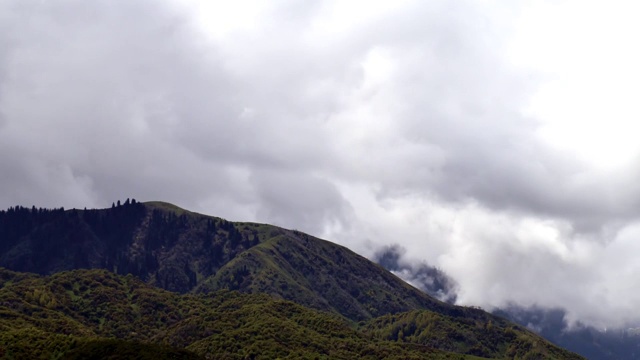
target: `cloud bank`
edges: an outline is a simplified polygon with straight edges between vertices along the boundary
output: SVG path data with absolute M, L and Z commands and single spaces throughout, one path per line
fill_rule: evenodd
M 193 210 L 237 220 L 271 222 L 338 241 L 371 258 L 383 246 L 397 243 L 408 250 L 401 258 L 406 263 L 430 263 L 453 277 L 459 286 L 457 302 L 490 308 L 513 303 L 566 309 L 569 321 L 612 327 L 640 321 L 632 306 L 640 301 L 640 269 L 635 258 L 640 231 L 637 216 L 640 205 L 637 147 L 631 138 L 616 135 L 634 133 L 627 119 L 639 113 L 632 104 L 640 78 L 631 60 L 613 64 L 617 57 L 593 57 L 598 46 L 607 45 L 608 52 L 634 59 L 627 22 L 621 3 L 601 10 L 597 4 L 524 2 L 517 6 L 506 2 L 436 1 L 299 3 L 294 1 L 252 2 L 90 1 L 68 0 L 53 2 L 8 0 L 0 3 L 0 204 L 4 206 L 108 207 L 114 199 L 165 200 Z M 619 25 L 598 33 L 588 26 L 592 15 Z M 563 30 L 568 14 L 573 14 L 573 30 Z M 536 33 L 542 22 L 552 27 Z

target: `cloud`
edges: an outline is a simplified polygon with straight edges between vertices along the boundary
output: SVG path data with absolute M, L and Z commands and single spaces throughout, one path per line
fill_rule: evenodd
M 209 187 L 214 188 L 230 176 L 223 168 L 218 176 L 212 177 L 213 170 L 174 139 L 176 129 L 194 122 L 189 106 L 193 97 L 201 104 L 200 111 L 213 110 L 199 118 L 215 116 L 215 101 L 205 101 L 204 97 L 213 98 L 219 78 L 204 65 L 209 59 L 197 46 L 197 38 L 180 16 L 174 14 L 167 5 L 156 6 L 149 2 L 122 4 L 100 1 L 90 4 L 76 1 L 50 2 L 4 2 L 8 21 L 3 25 L 11 30 L 3 33 L 9 44 L 0 60 L 2 64 L 1 104 L 5 125 L 0 132 L 2 152 L 14 168 L 5 173 L 4 185 L 8 188 L 20 188 L 22 183 L 34 182 L 33 189 L 47 192 L 48 196 L 25 192 L 4 192 L 3 203 L 23 202 L 49 206 L 105 206 L 114 199 L 134 195 L 146 199 L 169 198 L 174 201 L 192 203 Z M 83 179 L 83 186 L 75 186 L 69 177 Z M 68 194 L 82 190 L 86 196 L 76 198 Z M 34 176 L 43 176 L 42 181 L 32 180 Z M 190 119 L 185 125 L 181 119 Z
M 338 190 L 331 182 L 314 176 L 283 172 L 254 172 L 251 179 L 259 205 L 257 212 L 258 218 L 268 218 L 277 223 L 285 223 L 294 224 L 315 234 L 322 233 L 327 226 L 340 231 L 352 221 L 353 211 L 350 205 L 341 195 Z
M 457 285 L 455 281 L 440 270 L 427 264 L 426 262 L 418 263 L 406 262 L 402 260 L 406 254 L 406 249 L 396 244 L 381 248 L 375 255 L 373 260 L 405 281 L 430 295 L 435 297 L 442 301 L 452 303 L 456 303 L 457 293 Z
M 398 244 L 407 250 L 400 261 L 413 268 L 425 262 L 450 274 L 459 284 L 458 302 L 489 307 L 510 303 L 566 308 L 568 319 L 619 325 L 633 317 L 629 306 L 638 294 L 631 286 L 639 273 L 633 260 L 639 185 L 635 160 L 616 167 L 595 166 L 576 146 L 560 147 L 558 139 L 570 142 L 582 127 L 566 121 L 558 125 L 558 114 L 573 115 L 560 101 L 548 101 L 563 78 L 552 78 L 554 56 L 535 57 L 519 40 L 527 39 L 542 52 L 547 41 L 533 42 L 531 29 L 543 19 L 549 4 L 457 1 L 343 2 L 302 3 L 294 1 L 224 3 L 204 1 L 15 1 L 0 2 L 0 186 L 0 206 L 103 207 L 118 199 L 165 200 L 193 210 L 237 220 L 270 222 L 344 243 L 370 258 L 384 245 Z M 597 121 L 589 117 L 591 93 L 566 94 L 568 105 L 582 104 L 583 122 Z M 545 66 L 530 70 L 537 58 Z

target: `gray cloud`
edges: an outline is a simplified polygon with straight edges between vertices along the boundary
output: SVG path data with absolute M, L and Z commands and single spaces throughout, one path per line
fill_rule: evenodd
M 293 227 L 299 227 L 316 234 L 322 233 L 326 226 L 335 227 L 341 229 L 348 226 L 353 219 L 353 210 L 334 185 L 328 181 L 314 176 L 295 173 L 277 172 L 266 173 L 262 172 L 253 172 L 251 181 L 254 185 L 258 202 L 257 217 L 262 218 L 267 218 L 278 223 Z
M 196 20 L 201 8 L 170 1 L 15 1 L 0 2 L 0 185 L 0 205 L 102 207 L 117 199 L 164 200 L 198 211 L 238 220 L 270 222 L 338 240 L 371 257 L 379 246 L 398 243 L 407 249 L 401 261 L 418 266 L 425 260 L 453 276 L 460 285 L 459 302 L 490 307 L 513 302 L 567 308 L 567 318 L 620 325 L 627 317 L 628 299 L 636 299 L 636 292 L 623 286 L 640 275 L 624 252 L 633 248 L 633 220 L 638 212 L 638 172 L 603 172 L 568 152 L 552 148 L 538 137 L 539 120 L 522 115 L 543 77 L 510 65 L 507 50 L 519 6 L 458 1 L 411 2 L 393 8 L 377 3 L 353 10 L 344 2 L 244 4 L 246 11 L 261 8 L 247 25 L 207 34 Z M 215 13 L 229 11 L 212 2 Z M 615 271 L 624 271 L 628 276 L 616 280 Z
M 395 244 L 381 248 L 375 255 L 374 259 L 377 263 L 412 285 L 442 301 L 451 303 L 455 303 L 456 297 L 457 285 L 454 280 L 438 269 L 424 262 L 416 264 L 411 262 L 407 263 L 402 261 L 406 254 L 406 250 L 399 245 Z

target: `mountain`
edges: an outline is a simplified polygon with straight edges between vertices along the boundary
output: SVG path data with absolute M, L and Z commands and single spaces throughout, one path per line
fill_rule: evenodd
M 569 329 L 565 320 L 566 312 L 561 309 L 547 309 L 539 307 L 523 307 L 514 305 L 498 308 L 491 312 L 513 322 L 522 325 L 555 344 L 590 359 L 611 360 L 635 360 L 640 359 L 640 332 L 636 329 L 599 330 L 580 323 Z M 380 249 L 374 256 L 375 262 L 434 297 L 450 302 L 454 302 L 457 288 L 455 282 L 444 272 L 425 263 L 409 263 L 400 261 L 405 250 L 397 244 Z
M 445 313 L 453 313 L 459 310 L 455 307 L 438 301 L 412 287 L 381 267 L 344 247 L 295 231 L 284 230 L 278 235 L 268 239 L 243 252 L 219 269 L 217 273 L 206 280 L 196 288 L 196 292 L 205 292 L 223 288 L 235 289 L 247 292 L 262 292 L 293 301 L 312 308 L 338 313 L 352 320 L 365 320 L 385 314 L 417 309 L 428 309 Z
M 141 358 L 202 359 L 211 357 L 216 359 L 329 357 L 342 359 L 391 357 L 401 359 L 429 356 L 436 359 L 450 357 L 449 353 L 420 345 L 404 346 L 394 342 L 373 340 L 352 328 L 348 322 L 337 316 L 309 309 L 291 302 L 277 300 L 265 294 L 243 294 L 236 292 L 222 291 L 206 295 L 181 295 L 150 286 L 131 276 L 123 277 L 104 270 L 79 270 L 58 273 L 49 277 L 15 273 L 0 269 L 0 330 L 0 352 L 3 358 L 63 358 L 76 359 L 93 358 L 116 353 L 123 359 L 135 355 Z
M 281 348 L 281 356 L 296 357 L 292 349 L 317 349 L 317 354 L 327 354 L 327 348 L 341 343 L 336 339 L 356 339 L 344 345 L 345 357 L 380 356 L 380 351 L 395 355 L 442 351 L 493 358 L 580 358 L 554 346 L 522 327 L 480 310 L 455 306 L 440 301 L 409 285 L 384 269 L 344 247 L 302 233 L 264 224 L 234 223 L 222 219 L 190 212 L 163 202 L 140 203 L 128 200 L 106 209 L 73 210 L 14 207 L 0 213 L 0 266 L 19 272 L 4 271 L 2 278 L 6 278 L 2 290 L 26 300 L 29 306 L 13 301 L 0 301 L 0 310 L 11 316 L 21 328 L 4 324 L 6 332 L 24 334 L 24 329 L 57 329 L 54 335 L 66 334 L 81 338 L 75 343 L 88 352 L 108 346 L 119 349 L 153 353 L 186 349 L 197 355 L 219 353 L 228 346 L 235 349 L 228 357 L 241 356 L 259 337 L 267 342 L 266 348 Z M 276 331 L 264 333 L 263 327 L 280 330 L 296 341 L 288 343 Z M 172 349 L 144 348 L 149 344 L 169 345 Z M 222 328 L 221 316 L 237 322 Z M 120 343 L 99 342 L 106 337 L 118 338 Z M 221 305 L 231 295 L 234 305 Z M 57 340 L 63 349 L 69 342 Z M 100 269 L 67 272 L 75 269 Z M 22 272 L 33 272 L 41 275 L 27 275 Z
M 516 323 L 526 326 L 547 339 L 560 346 L 580 354 L 590 359 L 613 360 L 635 360 L 640 359 L 640 335 L 636 329 L 619 329 L 599 330 L 593 327 L 579 324 L 569 329 L 565 320 L 566 312 L 561 309 L 546 309 L 538 307 L 522 307 L 513 305 L 505 308 L 495 310 L 494 313 Z
M 264 224 L 236 223 L 187 211 L 166 203 L 156 202 L 144 203 L 128 200 L 109 209 L 97 210 L 51 210 L 15 207 L 0 213 L 0 266 L 17 271 L 26 271 L 46 275 L 65 270 L 84 268 L 103 268 L 122 275 L 131 274 L 152 285 L 176 292 L 207 292 L 219 289 L 232 289 L 247 292 L 262 292 L 320 310 L 331 311 L 356 321 L 366 320 L 383 314 L 425 308 L 443 312 L 456 311 L 454 307 L 436 300 L 402 281 L 384 269 L 344 247 L 298 232 Z
M 380 317 L 357 326 L 340 316 L 307 308 L 289 301 L 278 300 L 264 293 L 248 294 L 226 290 L 205 294 L 178 294 L 153 287 L 130 275 L 122 276 L 103 270 L 77 270 L 57 273 L 46 277 L 0 269 L 0 355 L 4 358 L 64 358 L 68 359 L 97 358 L 119 354 L 120 358 L 167 359 L 171 358 L 198 359 L 205 358 L 228 359 L 319 358 L 350 359 L 357 358 L 386 359 L 479 359 L 475 355 L 493 358 L 529 358 L 574 359 L 580 358 L 551 345 L 530 332 L 476 309 L 462 308 L 457 316 L 446 316 L 426 309 Z
M 416 264 L 402 262 L 401 259 L 406 250 L 397 244 L 386 246 L 378 250 L 374 256 L 373 260 L 402 279 L 430 295 L 448 303 L 455 303 L 457 296 L 457 283 L 450 277 L 442 271 L 424 262 Z

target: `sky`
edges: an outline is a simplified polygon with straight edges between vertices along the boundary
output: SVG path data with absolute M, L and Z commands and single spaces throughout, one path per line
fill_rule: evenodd
M 640 83 L 639 6 L 630 1 L 524 0 L 340 1 L 70 0 L 0 0 L 0 206 L 103 208 L 120 199 L 164 200 L 194 211 L 238 221 L 265 222 L 300 230 L 340 243 L 370 258 L 385 245 L 403 248 L 402 262 L 417 264 L 425 262 L 446 272 L 458 283 L 457 303 L 490 309 L 511 304 L 566 309 L 568 322 L 611 328 L 639 324 L 640 282 L 640 145 L 636 138 L 640 128 Z

